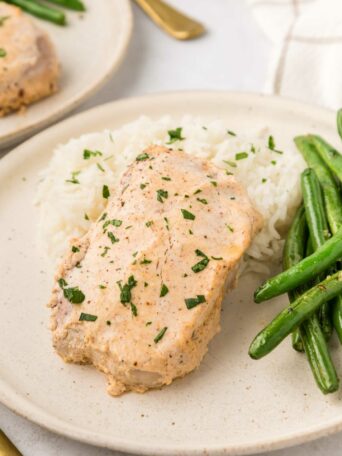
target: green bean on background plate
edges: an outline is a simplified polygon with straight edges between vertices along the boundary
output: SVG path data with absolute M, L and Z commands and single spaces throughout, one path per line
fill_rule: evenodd
M 264 301 L 287 292 L 313 280 L 320 274 L 335 264 L 338 260 L 342 258 L 342 226 L 338 231 L 310 256 L 305 258 L 295 265 L 274 277 L 267 280 L 256 290 L 254 297 L 257 303 Z
M 86 9 L 82 1 L 78 0 L 45 0 L 47 1 L 50 3 L 51 3 L 67 8 L 71 10 L 82 12 L 86 10 Z
M 336 296 L 342 293 L 342 270 L 334 274 L 305 292 L 293 303 L 282 311 L 256 336 L 251 345 L 249 351 L 250 356 L 254 359 L 258 359 L 264 356 L 270 352 L 287 336 L 304 321 L 308 319 L 323 303 L 329 301 Z
M 342 140 L 342 108 L 338 110 L 337 115 L 337 129 L 339 134 Z
M 42 19 L 49 21 L 58 25 L 66 25 L 66 17 L 64 13 L 60 11 L 53 8 L 49 7 L 42 3 L 35 0 L 5 0 L 7 3 L 12 4 L 33 15 Z
M 312 140 L 316 147 L 318 152 L 325 163 L 328 167 L 338 178 L 342 183 L 342 155 L 328 143 L 323 139 L 319 136 L 315 135 L 309 135 L 309 138 Z

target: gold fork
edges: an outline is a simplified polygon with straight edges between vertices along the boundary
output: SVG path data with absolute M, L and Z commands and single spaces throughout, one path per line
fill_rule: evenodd
M 181 13 L 161 0 L 136 0 L 136 2 L 151 19 L 159 26 L 176 39 L 183 40 L 189 40 L 200 36 L 205 33 L 205 29 L 202 24 Z
M 3 432 L 0 428 L 0 456 L 23 456 L 12 443 Z

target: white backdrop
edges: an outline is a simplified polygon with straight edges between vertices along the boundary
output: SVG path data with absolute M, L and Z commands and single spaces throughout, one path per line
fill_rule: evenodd
M 177 42 L 160 32 L 143 14 L 138 8 L 134 7 L 135 26 L 132 42 L 126 59 L 118 72 L 104 89 L 81 107 L 79 111 L 113 100 L 152 92 L 199 89 L 218 89 L 259 92 L 263 90 L 267 75 L 267 68 L 272 54 L 272 44 L 258 27 L 247 5 L 240 0 L 169 0 L 169 2 L 201 20 L 208 28 L 208 34 L 197 41 Z M 55 435 L 42 429 L 15 415 L 0 405 L 0 426 L 22 452 L 26 456 L 119 456 L 119 453 L 87 446 Z M 272 452 L 271 456 L 314 456 L 323 455 L 336 456 L 342 454 L 342 435 L 334 436 L 291 449 Z

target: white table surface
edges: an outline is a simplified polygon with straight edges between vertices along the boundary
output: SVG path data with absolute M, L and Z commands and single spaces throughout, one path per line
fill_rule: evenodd
M 178 42 L 165 35 L 150 22 L 138 8 L 134 7 L 135 26 L 131 45 L 126 60 L 107 86 L 81 107 L 79 111 L 113 100 L 151 92 L 202 89 L 222 89 L 240 91 L 262 91 L 267 72 L 267 66 L 272 49 L 271 45 L 258 29 L 245 3 L 240 0 L 168 0 L 173 4 L 199 18 L 208 28 L 208 34 L 200 39 L 188 42 Z M 119 453 L 86 445 L 58 436 L 39 427 L 16 415 L 0 404 L 0 426 L 22 452 L 26 456 L 119 456 Z M 293 448 L 271 452 L 270 456 L 314 456 L 323 455 L 336 456 L 342 454 L 342 433 Z

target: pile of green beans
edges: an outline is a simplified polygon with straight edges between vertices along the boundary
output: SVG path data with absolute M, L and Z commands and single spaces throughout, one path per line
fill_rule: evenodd
M 44 20 L 51 22 L 58 25 L 64 26 L 67 22 L 65 13 L 55 8 L 50 7 L 38 0 L 4 0 L 8 3 L 16 6 L 27 12 L 32 15 Z M 46 0 L 47 2 L 72 10 L 81 12 L 85 11 L 85 7 L 82 0 Z
M 255 302 L 259 303 L 284 293 L 288 293 L 290 305 L 277 315 L 254 339 L 250 346 L 249 355 L 254 359 L 258 359 L 268 354 L 292 332 L 292 346 L 298 351 L 304 351 L 317 384 L 324 394 L 335 392 L 339 386 L 339 380 L 329 352 L 328 343 L 334 329 L 342 345 L 342 200 L 340 188 L 342 181 L 342 155 L 323 139 L 316 135 L 297 136 L 294 141 L 308 166 L 301 176 L 301 187 L 304 201 L 297 211 L 285 243 L 283 255 L 283 272 L 265 281 L 255 292 Z M 342 108 L 337 112 L 337 130 L 342 140 Z

